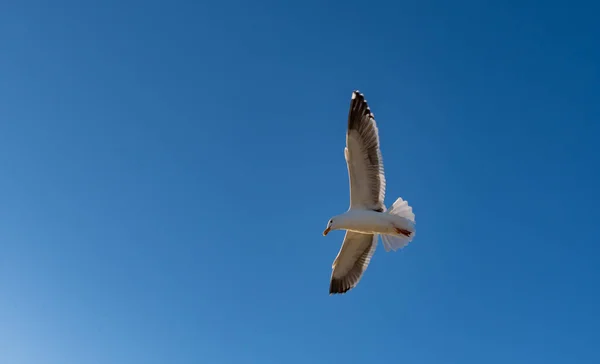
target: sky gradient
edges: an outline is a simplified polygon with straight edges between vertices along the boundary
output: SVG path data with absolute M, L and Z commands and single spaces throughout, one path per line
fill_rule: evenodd
M 505 1 L 323 2 L 310 0 L 300 2 L 16 1 L 0 4 L 0 337 L 0 362 L 8 364 L 256 363 L 589 364 L 600 362 L 600 249 L 598 236 L 600 167 L 600 62 L 598 5 L 576 1 Z M 328 296 L 331 265 L 342 242 L 343 231 L 321 236 L 329 218 L 348 209 L 348 178 L 343 153 L 347 113 L 353 89 L 363 91 L 377 119 L 388 186 L 386 204 L 401 196 L 415 209 L 417 238 L 401 252 L 386 253 L 380 244 L 360 284 L 344 296 Z

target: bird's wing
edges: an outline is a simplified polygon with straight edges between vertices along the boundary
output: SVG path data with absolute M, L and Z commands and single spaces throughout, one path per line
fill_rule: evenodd
M 349 176 L 350 186 L 350 208 L 363 208 L 381 211 L 385 209 L 384 203 L 385 191 L 385 178 L 382 158 L 380 150 L 378 131 L 375 120 L 363 95 L 357 91 L 353 91 L 349 113 L 345 153 Z
M 377 235 L 373 234 L 363 234 L 350 231 L 347 231 L 341 248 L 332 266 L 332 273 L 330 285 L 330 294 L 339 294 L 344 293 L 356 286 L 360 280 L 369 263 L 377 245 Z

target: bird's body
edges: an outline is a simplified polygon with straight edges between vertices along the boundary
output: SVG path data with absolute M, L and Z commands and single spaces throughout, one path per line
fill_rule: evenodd
M 398 233 L 396 229 L 409 230 L 413 228 L 413 224 L 404 217 L 384 212 L 379 212 L 371 210 L 361 209 L 350 209 L 345 213 L 334 218 L 338 221 L 339 228 L 344 230 L 366 234 L 385 234 L 394 235 L 398 234 L 402 235 L 402 233 Z
M 341 248 L 332 266 L 333 270 L 330 285 L 330 294 L 344 293 L 356 286 L 364 273 L 376 248 L 380 234 L 386 251 L 399 249 L 407 245 L 415 236 L 415 216 L 407 202 L 399 197 L 388 210 L 384 204 L 386 182 L 384 173 L 377 126 L 374 118 L 363 95 L 354 90 L 349 113 L 346 146 L 344 153 L 348 168 L 350 187 L 350 207 L 347 212 L 334 217 L 330 220 L 323 234 L 327 235 L 331 230 L 346 230 L 346 234 Z

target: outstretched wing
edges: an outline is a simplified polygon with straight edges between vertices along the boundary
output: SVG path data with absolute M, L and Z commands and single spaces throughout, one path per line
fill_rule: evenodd
M 348 169 L 350 185 L 350 208 L 363 208 L 381 211 L 385 209 L 384 203 L 385 191 L 385 178 L 382 158 L 380 150 L 378 131 L 375 120 L 363 95 L 357 91 L 353 91 L 349 113 L 345 156 Z
M 330 294 L 339 294 L 344 293 L 356 286 L 360 280 L 369 263 L 377 245 L 377 235 L 371 234 L 363 234 L 350 231 L 347 231 L 341 248 L 331 268 L 333 268 L 330 285 Z

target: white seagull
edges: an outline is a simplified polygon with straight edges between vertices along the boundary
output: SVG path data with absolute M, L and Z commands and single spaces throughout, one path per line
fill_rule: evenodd
M 348 211 L 329 220 L 323 235 L 327 235 L 332 230 L 346 230 L 346 234 L 341 248 L 333 263 L 330 285 L 330 294 L 342 294 L 355 287 L 360 280 L 369 263 L 378 243 L 378 235 L 381 235 L 384 247 L 387 252 L 405 247 L 416 235 L 415 216 L 407 202 L 399 197 L 387 211 L 384 204 L 385 190 L 386 184 L 377 128 L 375 120 L 363 95 L 358 91 L 353 91 L 349 113 L 345 152 L 350 184 L 350 206 Z

